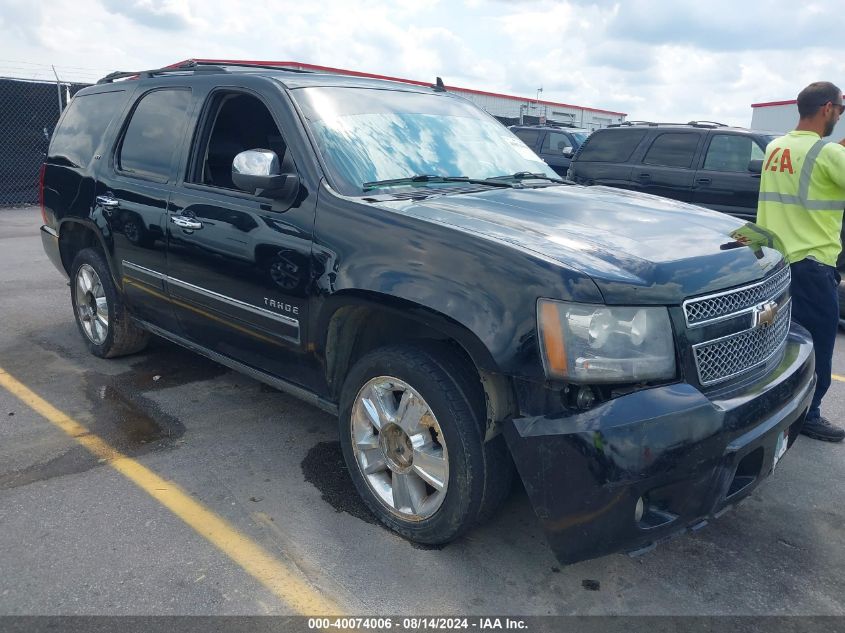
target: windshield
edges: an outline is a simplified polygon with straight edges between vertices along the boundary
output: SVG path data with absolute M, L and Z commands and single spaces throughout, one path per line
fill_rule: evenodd
M 468 102 L 446 95 L 363 88 L 313 87 L 292 91 L 304 114 L 334 186 L 346 195 L 360 195 L 371 188 L 364 185 L 387 180 L 409 179 L 420 175 L 487 179 L 528 172 L 550 178 L 558 177 L 537 155 L 500 123 Z M 419 187 L 429 186 L 424 179 L 390 186 Z

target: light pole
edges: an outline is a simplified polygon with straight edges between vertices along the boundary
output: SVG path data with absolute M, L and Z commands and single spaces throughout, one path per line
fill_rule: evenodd
M 545 123 L 545 108 L 542 115 L 539 114 L 539 101 L 540 95 L 543 91 L 543 87 L 539 87 L 537 90 L 537 95 L 535 101 L 535 105 L 538 110 L 538 119 L 540 123 Z

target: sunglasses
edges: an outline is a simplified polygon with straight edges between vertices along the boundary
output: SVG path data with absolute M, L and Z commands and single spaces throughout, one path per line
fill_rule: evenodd
M 827 101 L 827 102 L 820 104 L 819 103 L 819 107 L 823 107 L 826 105 L 830 104 L 835 107 L 839 109 L 839 114 L 842 115 L 845 111 L 845 104 L 838 104 L 834 103 L 831 101 Z

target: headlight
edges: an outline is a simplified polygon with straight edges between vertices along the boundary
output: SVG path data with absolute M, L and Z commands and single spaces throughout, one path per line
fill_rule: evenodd
M 667 307 L 610 307 L 540 299 L 538 303 L 538 329 L 544 368 L 548 377 L 579 383 L 607 383 L 638 382 L 673 378 L 676 374 L 675 355 L 672 329 Z

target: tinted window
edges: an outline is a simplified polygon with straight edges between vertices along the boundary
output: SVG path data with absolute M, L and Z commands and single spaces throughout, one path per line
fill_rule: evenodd
M 579 161 L 606 162 L 624 162 L 629 160 L 635 149 L 646 134 L 646 130 L 632 130 L 615 130 L 603 133 L 598 132 L 591 135 L 584 145 L 579 157 Z
M 541 151 L 544 153 L 561 154 L 566 147 L 573 147 L 573 142 L 564 134 L 553 132 L 549 132 L 544 140 L 543 146 Z
M 168 178 L 175 153 L 182 139 L 187 117 L 187 109 L 190 101 L 191 93 L 186 90 L 159 90 L 147 94 L 140 101 L 133 113 L 122 143 L 118 160 L 119 168 L 125 172 L 164 180 Z
M 527 130 L 518 130 L 513 133 L 524 142 L 528 146 L 532 149 L 536 147 L 539 136 L 539 131 Z
M 109 124 L 122 106 L 126 96 L 124 91 L 117 91 L 75 97 L 70 103 L 54 136 L 49 152 L 52 161 L 78 167 L 87 165 L 92 158 Z
M 747 172 L 749 161 L 753 159 L 763 159 L 763 151 L 751 137 L 736 135 L 717 134 L 712 137 L 705 160 L 704 169 L 735 172 Z
M 691 167 L 693 159 L 700 135 L 692 133 L 664 133 L 656 137 L 643 160 L 643 164 L 678 167 Z

